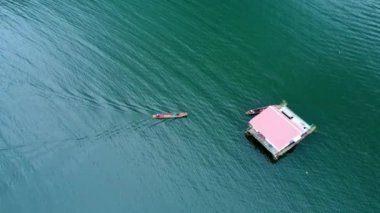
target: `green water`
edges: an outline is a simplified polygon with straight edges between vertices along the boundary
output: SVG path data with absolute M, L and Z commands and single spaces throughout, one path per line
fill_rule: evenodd
M 0 212 L 256 212 L 380 212 L 380 145 L 378 140 L 380 115 L 380 0 L 288 0 L 248 1 L 146 0 L 101 0 L 83 1 L 1 0 L 0 5 Z M 249 118 L 243 114 L 249 108 L 278 103 L 286 99 L 291 108 L 307 121 L 318 125 L 318 132 L 307 139 L 277 163 L 273 163 L 260 148 L 246 139 L 244 133 Z M 189 111 L 189 118 L 180 120 L 158 121 L 150 118 L 152 114 L 167 111 Z

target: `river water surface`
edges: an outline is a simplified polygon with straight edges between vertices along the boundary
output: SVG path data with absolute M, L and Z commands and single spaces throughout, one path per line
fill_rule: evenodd
M 85 1 L 63 0 L 0 0 L 0 212 L 247 212 L 379 212 L 380 206 L 380 146 L 378 138 L 380 131 L 380 1 L 376 0 L 270 0 L 266 1 L 194 0 L 97 0 Z M 280 103 L 284 98 L 292 109 L 307 121 L 318 125 L 318 131 L 275 164 L 260 149 L 244 137 L 248 119 L 243 113 L 248 109 L 265 105 Z M 189 111 L 188 119 L 161 121 L 151 119 L 151 114 L 169 111 Z

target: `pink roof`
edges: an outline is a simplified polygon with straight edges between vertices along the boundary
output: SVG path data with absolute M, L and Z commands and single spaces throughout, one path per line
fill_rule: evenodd
M 274 106 L 270 106 L 264 110 L 259 114 L 249 121 L 249 123 L 254 129 L 262 134 L 266 139 L 275 149 L 279 151 L 286 147 L 294 138 L 302 134 L 302 130 L 284 115 L 282 113 L 279 109 Z

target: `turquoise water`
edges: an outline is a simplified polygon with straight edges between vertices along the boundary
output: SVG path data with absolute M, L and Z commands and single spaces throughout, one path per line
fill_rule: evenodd
M 0 212 L 378 212 L 380 196 L 380 146 L 378 141 L 380 114 L 380 2 L 376 0 L 333 0 L 205 1 L 164 1 L 110 0 L 76 1 L 72 0 L 54 1 L 31 0 L 21 1 L 2 0 L 0 4 Z M 273 163 L 261 149 L 245 138 L 244 133 L 249 118 L 243 114 L 249 108 L 278 103 L 286 99 L 290 107 L 307 121 L 318 125 L 318 132 L 307 139 L 277 163 Z M 188 119 L 161 121 L 151 119 L 151 114 L 168 111 L 189 111 Z

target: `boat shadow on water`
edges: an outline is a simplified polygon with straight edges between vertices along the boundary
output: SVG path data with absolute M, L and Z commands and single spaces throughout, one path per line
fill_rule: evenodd
M 296 146 L 292 148 L 287 152 L 283 155 L 278 158 L 280 159 L 274 159 L 271 153 L 266 149 L 265 148 L 257 139 L 250 135 L 245 134 L 246 139 L 253 145 L 256 150 L 258 150 L 261 154 L 265 155 L 266 158 L 273 164 L 279 163 L 278 162 L 279 160 L 284 158 L 289 154 L 293 153 Z

